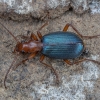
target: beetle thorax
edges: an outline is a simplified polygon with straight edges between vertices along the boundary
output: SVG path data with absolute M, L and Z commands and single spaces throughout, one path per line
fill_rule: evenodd
M 34 41 L 30 40 L 30 41 L 22 43 L 18 43 L 16 46 L 16 48 L 15 48 L 17 52 L 31 53 L 34 52 L 41 51 L 42 47 L 42 43 L 38 41 Z

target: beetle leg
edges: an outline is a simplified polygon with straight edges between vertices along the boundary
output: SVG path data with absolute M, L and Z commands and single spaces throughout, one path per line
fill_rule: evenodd
M 98 38 L 98 36 L 100 36 L 100 35 L 93 35 L 95 36 L 83 36 L 81 37 L 87 39 Z
M 37 52 L 31 54 L 29 54 L 31 55 L 27 58 L 18 63 L 13 69 L 14 70 L 20 65 L 23 63 L 24 63 L 28 60 L 34 58 L 36 56 Z
M 13 68 L 15 70 L 21 63 L 25 63 L 26 61 L 35 57 L 37 53 L 36 51 L 36 53 L 32 53 L 28 58 L 23 60 Z M 15 57 L 13 62 L 8 70 L 4 79 L 4 84 L 5 88 L 7 88 L 6 85 L 6 83 L 5 83 L 9 72 L 12 67 L 14 62 L 15 62 L 16 57 Z
M 16 60 L 18 56 L 18 54 L 17 54 L 14 59 L 7 72 L 4 79 L 4 86 L 7 90 L 6 83 L 7 77 L 11 69 L 16 61 Z
M 30 39 L 31 38 L 33 40 L 39 41 L 38 40 L 37 36 L 33 33 L 32 32 L 30 38 L 29 36 L 19 35 L 17 35 L 24 39 Z
M 56 81 L 57 85 L 59 82 L 59 78 L 57 73 L 55 69 L 51 66 L 43 62 L 43 61 L 45 57 L 43 54 L 40 58 L 40 62 L 44 65 L 51 69 L 53 71 L 56 76 Z
M 63 30 L 65 32 L 68 30 L 69 26 L 69 24 L 66 24 Z
M 50 18 L 49 13 L 50 12 L 46 11 L 47 14 L 43 17 L 40 19 L 43 20 L 46 18 L 49 19 Z
M 71 24 L 67 23 L 64 28 L 63 31 L 66 32 L 68 30 L 69 26 L 73 28 L 73 30 L 75 30 L 78 36 L 80 36 L 82 38 L 88 39 L 97 38 L 99 36 L 100 36 L 100 35 L 91 36 L 85 36 L 81 35 L 79 31 Z
M 38 30 L 37 34 L 40 39 L 42 39 L 42 35 Z
M 65 60 L 64 58 L 64 60 L 68 65 L 72 65 L 72 64 L 69 60 Z
M 48 26 L 48 22 L 47 22 L 41 26 L 38 30 L 39 31 L 43 29 L 41 28 L 44 28 L 47 24 Z
M 39 41 L 38 40 L 37 36 L 33 33 L 32 32 L 30 38 L 33 40 Z
M 90 62 L 96 63 L 100 65 L 100 62 L 99 62 L 95 60 L 84 58 L 77 61 L 73 62 L 68 61 L 70 60 L 65 60 L 64 58 L 64 60 L 67 64 L 71 65 L 80 63 L 84 61 L 92 61 Z
M 68 30 L 69 26 L 73 28 L 73 30 L 75 30 L 78 35 L 82 38 L 83 37 L 77 29 L 71 24 L 67 23 L 64 28 L 63 31 L 66 32 Z
M 45 24 L 38 29 L 37 34 L 40 39 L 42 38 L 42 33 L 41 35 L 40 30 L 46 26 L 47 24 L 48 26 L 48 22 L 45 23 Z
M 84 59 L 77 60 L 79 61 L 71 62 L 69 60 L 65 60 L 64 58 L 64 60 L 67 64 L 72 65 L 80 63 L 86 60 L 87 59 L 82 58 Z

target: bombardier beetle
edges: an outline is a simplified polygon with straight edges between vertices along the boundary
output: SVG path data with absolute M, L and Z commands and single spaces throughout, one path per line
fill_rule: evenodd
M 28 60 L 33 58 L 39 53 L 37 52 L 41 52 L 40 62 L 45 66 L 51 69 L 54 73 L 56 77 L 56 81 L 57 83 L 59 82 L 59 78 L 57 73 L 55 69 L 51 66 L 47 64 L 44 62 L 43 61 L 45 57 L 53 58 L 58 59 L 63 59 L 66 63 L 70 65 L 77 64 L 84 61 L 90 61 L 94 63 L 96 63 L 100 65 L 100 61 L 99 63 L 98 61 L 86 58 L 82 58 L 82 59 L 76 61 L 76 60 L 72 62 L 70 60 L 80 57 L 82 53 L 83 53 L 85 49 L 85 45 L 83 41 L 83 39 L 90 39 L 99 37 L 100 35 L 90 36 L 85 36 L 81 35 L 79 31 L 71 24 L 66 24 L 63 30 L 63 31 L 52 32 L 47 34 L 43 36 L 42 35 L 40 32 L 41 29 L 45 27 L 48 23 L 45 23 L 42 27 L 41 26 L 37 32 L 37 37 L 36 35 L 32 33 L 30 37 L 25 37 L 30 39 L 27 41 L 21 42 L 7 29 L 4 25 L 0 23 L 8 32 L 16 41 L 17 43 L 15 48 L 14 51 L 16 55 L 12 63 L 5 76 L 4 83 L 5 88 L 7 88 L 6 85 L 6 80 L 9 72 L 17 58 L 20 53 L 29 54 L 29 56 L 25 59 L 23 60 L 15 66 L 12 68 L 15 69 L 21 64 L 24 63 Z M 67 31 L 69 26 L 72 27 L 72 28 L 75 32 L 76 33 Z

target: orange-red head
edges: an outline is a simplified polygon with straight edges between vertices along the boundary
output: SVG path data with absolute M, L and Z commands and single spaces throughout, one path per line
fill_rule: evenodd
M 30 41 L 22 43 L 18 42 L 20 43 L 17 43 L 17 44 L 14 51 L 16 52 L 25 53 L 31 53 L 39 51 L 41 51 L 42 47 L 42 43 L 38 41 L 36 41 L 30 40 Z

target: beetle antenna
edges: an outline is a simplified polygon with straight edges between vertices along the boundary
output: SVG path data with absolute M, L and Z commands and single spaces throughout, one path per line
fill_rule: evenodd
M 7 29 L 1 22 L 0 23 L 9 33 L 15 40 L 19 43 L 18 39 Z
M 13 65 L 15 62 L 18 56 L 18 54 L 16 54 L 16 55 L 13 60 L 13 61 L 8 70 L 5 76 L 4 81 L 4 87 L 7 89 L 6 83 L 7 77 L 10 71 L 13 66 Z

